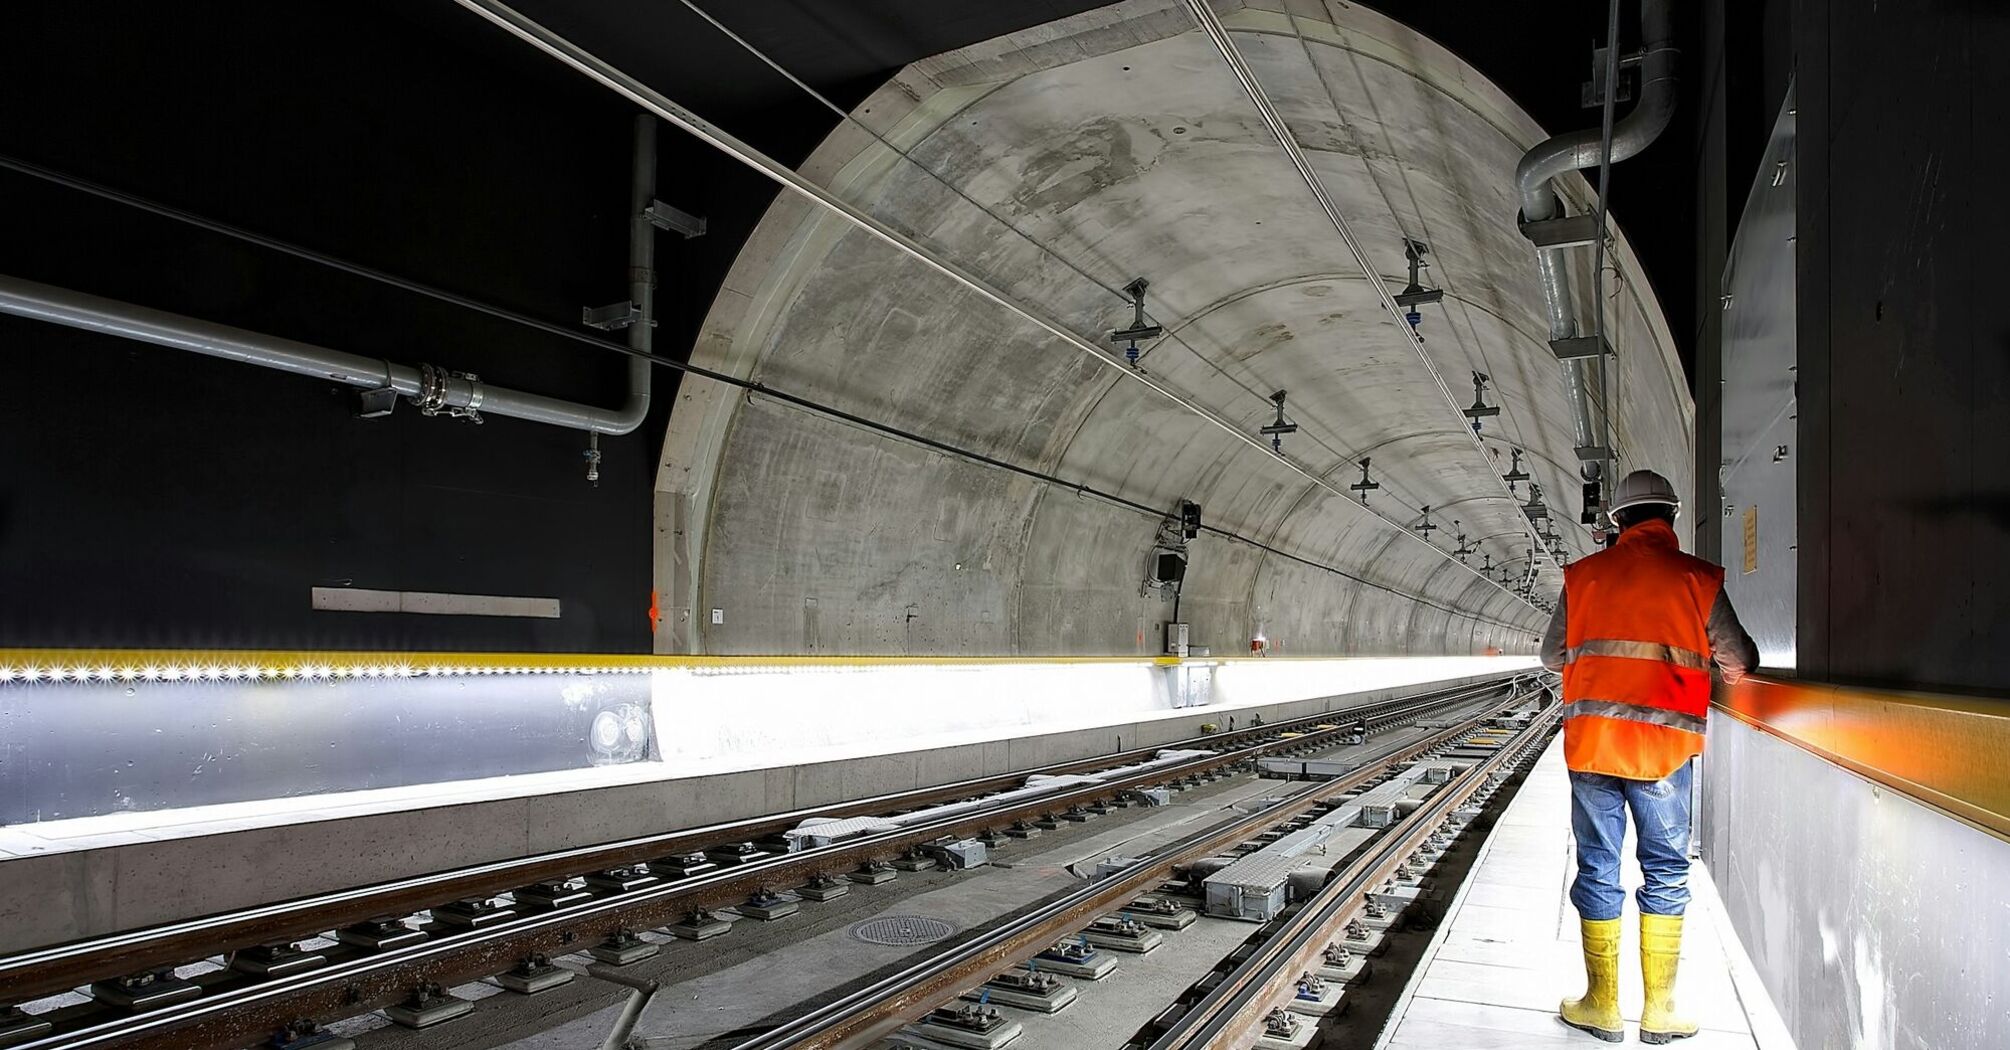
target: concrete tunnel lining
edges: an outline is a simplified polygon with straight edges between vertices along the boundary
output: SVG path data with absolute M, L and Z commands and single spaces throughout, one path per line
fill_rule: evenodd
M 1252 431 L 1269 419 L 1268 389 L 1290 389 L 1294 454 L 1339 479 L 1372 454 L 1383 508 L 1455 505 L 1470 536 L 1519 534 L 1519 510 L 1484 494 L 1488 470 L 1345 254 L 1219 58 L 1174 3 L 1134 0 L 910 65 L 853 113 L 950 183 L 1096 277 L 1094 283 L 1031 246 L 851 123 L 839 126 L 803 167 L 804 174 L 1097 341 L 1126 313 L 1107 289 L 1145 273 L 1156 319 L 1177 335 L 1151 345 L 1143 365 Z M 886 422 L 1161 506 L 1195 498 L 1212 522 L 1369 579 L 1371 588 L 1205 536 L 1196 541 L 1181 609 L 1199 643 L 1233 653 L 1262 633 L 1284 654 L 1527 651 L 1543 614 L 1450 564 L 1178 409 L 794 198 L 783 197 L 749 240 L 706 321 L 693 362 L 765 381 Z M 658 481 L 658 582 L 667 616 L 660 651 L 963 654 L 1151 653 L 1172 606 L 1139 590 L 1155 524 L 1139 515 L 691 379 L 673 415 Z M 1424 323 L 1428 351 L 1449 382 L 1485 370 L 1503 412 L 1489 445 L 1522 447 L 1554 513 L 1575 517 L 1575 455 L 1558 368 L 1548 352 L 1530 252 L 1514 227 L 1513 161 L 1544 133 L 1504 95 L 1450 53 L 1373 11 L 1293 5 L 1293 19 L 1251 5 L 1225 18 L 1386 278 L 1404 272 L 1401 236 L 1426 237 L 1447 303 Z M 1624 468 L 1653 464 L 1687 488 L 1691 412 L 1669 331 L 1623 236 L 1615 230 L 1616 439 Z M 1527 546 L 1497 541 L 1486 548 L 1500 564 Z M 1583 532 L 1564 526 L 1577 554 L 1589 549 Z

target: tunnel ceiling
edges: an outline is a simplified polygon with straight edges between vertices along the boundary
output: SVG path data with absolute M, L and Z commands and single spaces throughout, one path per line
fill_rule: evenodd
M 1575 445 L 1558 367 L 1548 347 L 1530 248 L 1515 230 L 1514 163 L 1543 132 L 1503 94 L 1448 51 L 1383 16 L 1349 4 L 1223 11 L 1234 38 L 1392 291 L 1407 283 L 1404 237 L 1430 245 L 1425 284 L 1446 290 L 1443 303 L 1422 308 L 1427 367 L 1390 316 L 1217 52 L 1177 2 L 1133 0 L 912 64 L 857 108 L 801 169 L 816 182 L 1096 343 L 1129 321 L 1120 286 L 1143 275 L 1163 338 L 1146 344 L 1140 368 L 1251 435 L 1273 418 L 1272 391 L 1288 390 L 1286 454 L 1344 490 L 1372 459 L 1368 513 L 1176 403 L 804 200 L 785 193 L 746 244 L 705 322 L 691 361 L 1069 482 L 1042 482 L 756 395 L 689 378 L 673 410 L 658 479 L 658 584 L 668 620 L 657 644 L 669 652 L 1156 653 L 1174 602 L 1142 587 L 1159 520 L 1070 488 L 1085 485 L 1168 511 L 1185 498 L 1238 538 L 1197 538 L 1177 614 L 1218 655 L 1265 638 L 1277 653 L 1453 653 L 1530 650 L 1546 615 L 1450 556 L 1455 519 L 1492 563 L 1527 564 L 1526 524 L 1431 372 L 1468 403 L 1474 370 L 1491 376 L 1484 444 L 1501 466 L 1517 447 L 1577 557 L 1591 542 L 1578 526 Z M 1623 236 L 1615 232 L 1607 288 L 1619 469 L 1654 466 L 1688 490 L 1691 408 L 1670 332 Z M 1575 260 L 1580 316 L 1590 318 L 1589 258 Z M 1547 566 L 1537 590 L 1553 594 L 1561 577 Z M 1425 505 L 1439 531 L 1418 539 Z M 1572 179 L 1573 212 L 1589 194 Z

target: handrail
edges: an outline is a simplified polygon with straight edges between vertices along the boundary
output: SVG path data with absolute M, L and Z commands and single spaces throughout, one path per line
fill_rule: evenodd
M 2010 840 L 2010 702 L 1921 692 L 1876 689 L 1754 675 L 1719 691 L 1713 705 L 1728 715 L 1854 773 L 2005 840 Z

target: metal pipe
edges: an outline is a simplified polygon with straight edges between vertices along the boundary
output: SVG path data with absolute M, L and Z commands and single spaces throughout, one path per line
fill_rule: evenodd
M 630 989 L 631 993 L 625 1002 L 622 1010 L 601 1045 L 601 1050 L 626 1050 L 635 1045 L 631 1038 L 633 1031 L 651 1000 L 660 988 L 659 982 L 650 979 L 630 977 L 609 966 L 594 964 L 586 967 L 584 971 L 590 977 Z
M 1613 126 L 1611 159 L 1614 163 L 1637 155 L 1656 139 L 1670 122 L 1676 103 L 1676 59 L 1668 0 L 1641 0 L 1641 21 L 1645 52 L 1641 65 L 1641 93 L 1638 103 Z M 1550 181 L 1560 175 L 1597 166 L 1601 162 L 1602 128 L 1588 128 L 1550 138 L 1527 151 L 1517 165 L 1516 177 L 1524 219 L 1532 221 L 1556 217 L 1562 205 Z M 1617 90 L 1615 85 L 1607 84 L 1608 91 Z
M 654 308 L 656 231 L 648 213 L 655 199 L 657 174 L 656 120 L 652 115 L 640 111 L 634 115 L 633 171 L 631 181 L 629 267 L 630 298 L 638 310 L 636 321 L 628 329 L 628 345 L 638 353 L 628 359 L 628 394 L 618 418 L 625 429 L 614 432 L 627 434 L 639 426 L 649 411 L 653 368 L 647 356 L 652 353 L 655 318 Z
M 337 382 L 364 390 L 390 390 L 434 409 L 467 414 L 484 413 L 615 436 L 631 433 L 645 420 L 651 403 L 653 312 L 655 230 L 646 213 L 654 199 L 657 163 L 655 119 L 645 112 L 635 116 L 635 145 L 631 189 L 629 275 L 630 296 L 641 312 L 629 329 L 628 393 L 620 407 L 609 409 L 491 385 L 465 374 L 423 365 L 416 367 L 344 352 L 0 274 L 0 312 Z
M 1564 210 L 1553 180 L 1563 174 L 1633 157 L 1653 142 L 1669 124 L 1676 104 L 1676 61 L 1668 0 L 1641 0 L 1641 20 L 1646 52 L 1641 64 L 1641 94 L 1634 107 L 1611 127 L 1609 154 L 1603 125 L 1552 137 L 1527 151 L 1517 165 L 1516 178 L 1523 220 L 1531 222 L 1554 218 Z M 1605 403 L 1593 394 L 1602 366 L 1596 359 L 1575 359 L 1561 363 L 1577 448 L 1596 448 L 1605 429 Z M 1537 272 L 1552 340 L 1573 338 L 1580 332 L 1561 248 L 1537 247 Z M 1588 478 L 1602 475 L 1602 462 L 1588 462 L 1580 468 Z M 1616 77 L 1607 79 L 1607 95 L 1616 93 Z
M 640 421 L 633 392 L 623 409 L 611 410 L 487 384 L 468 376 L 426 366 L 417 367 L 354 354 L 31 281 L 0 274 L 0 312 L 331 381 L 366 390 L 390 390 L 413 400 L 432 395 L 441 409 L 474 411 L 608 434 L 628 434 Z M 648 395 L 645 386 L 640 399 L 645 412 Z
M 1618 78 L 1618 24 L 1620 0 L 1608 0 L 1608 30 L 1605 80 L 1608 86 L 1601 105 L 1601 150 L 1595 221 L 1594 262 L 1591 277 L 1594 320 L 1593 335 L 1601 348 L 1607 341 L 1603 279 L 1608 221 L 1612 144 L 1615 133 L 1614 116 Z M 1602 353 L 1596 358 L 1597 398 L 1596 407 L 1597 447 L 1603 450 L 1600 465 L 1603 473 L 1612 474 L 1614 452 L 1610 419 L 1609 362 Z M 1601 529 L 1610 520 L 1600 508 L 1596 522 Z
M 1400 523 L 1366 508 L 1353 505 L 1351 495 L 1317 469 L 1277 452 L 1237 424 L 1154 376 L 1135 368 L 1072 330 L 1058 318 L 1011 297 L 966 268 L 942 256 L 776 160 L 500 0 L 455 0 L 459 5 L 802 197 L 1042 330 L 1097 363 L 1141 383 L 1240 442 L 1270 457 L 1312 484 L 1377 519 L 1397 533 L 1421 544 L 1454 566 L 1459 563 Z

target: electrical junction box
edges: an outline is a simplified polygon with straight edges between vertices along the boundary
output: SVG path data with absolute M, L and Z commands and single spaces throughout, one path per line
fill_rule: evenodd
M 1189 655 L 1189 624 L 1182 622 L 1166 622 L 1165 651 L 1167 655 L 1185 657 Z
M 963 839 L 955 841 L 929 845 L 925 850 L 930 856 L 954 870 L 967 869 L 986 865 L 988 861 L 988 849 L 982 841 L 975 839 Z

